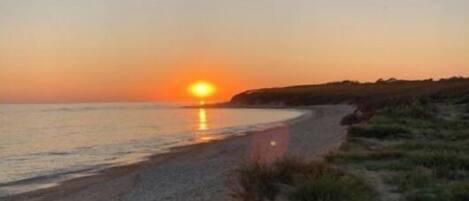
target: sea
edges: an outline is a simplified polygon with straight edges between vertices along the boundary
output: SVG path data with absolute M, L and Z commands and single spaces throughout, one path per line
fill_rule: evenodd
M 153 103 L 82 103 L 78 104 L 0 104 L 0 197 L 3 197 L 54 186 L 65 180 L 73 178 L 95 174 L 106 168 L 131 164 L 147 160 L 149 156 L 157 154 L 170 152 L 171 148 L 222 139 L 230 136 L 243 135 L 250 131 L 263 130 L 301 116 L 304 112 L 296 110 L 284 109 L 248 109 L 220 108 L 208 109 L 183 107 L 183 104 Z

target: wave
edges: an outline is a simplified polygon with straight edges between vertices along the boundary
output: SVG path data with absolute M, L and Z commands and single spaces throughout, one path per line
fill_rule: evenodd
M 75 142 L 71 147 L 36 150 L 30 153 L 18 153 L 14 152 L 0 160 L 6 161 L 2 166 L 8 168 L 19 166 L 28 167 L 36 167 L 35 164 L 42 164 L 46 161 L 59 161 L 61 164 L 51 164 L 46 167 L 40 166 L 27 170 L 5 172 L 4 183 L 0 183 L 0 198 L 4 192 L 11 193 L 10 188 L 26 189 L 22 187 L 29 184 L 28 191 L 38 189 L 32 185 L 41 184 L 50 184 L 76 177 L 83 174 L 93 174 L 101 169 L 116 166 L 126 165 L 143 161 L 156 154 L 171 152 L 174 147 L 185 146 L 208 141 L 196 139 L 202 135 L 209 135 L 209 140 L 218 140 L 233 136 L 245 135 L 250 133 L 284 125 L 288 122 L 305 115 L 303 111 L 294 110 L 296 114 L 288 113 L 275 115 L 274 111 L 259 112 L 251 109 L 238 111 L 232 109 L 207 111 L 210 122 L 216 122 L 206 130 L 197 130 L 199 121 L 197 114 L 198 110 L 186 109 L 182 112 L 178 110 L 168 110 L 164 108 L 180 108 L 181 105 L 176 105 L 145 103 L 141 104 L 70 104 L 31 106 L 27 108 L 12 108 L 16 110 L 24 109 L 35 114 L 27 114 L 33 116 L 32 135 L 40 136 L 29 143 L 37 143 L 37 140 L 45 140 L 57 137 Z M 95 111 L 93 110 L 126 110 L 115 115 L 109 116 L 107 112 L 103 112 L 100 117 L 87 119 L 87 113 L 77 115 L 73 114 L 65 116 L 78 119 L 72 124 L 62 122 L 63 117 L 61 112 Z M 124 120 L 133 124 L 116 127 L 122 123 L 121 117 L 127 117 L 131 114 L 127 110 L 165 110 L 160 113 L 150 111 L 150 115 L 146 115 L 140 111 Z M 83 138 L 98 136 L 104 141 L 92 145 Z M 37 125 L 36 119 L 51 114 L 53 122 L 45 121 Z M 252 114 L 259 115 L 251 122 L 243 121 L 245 116 Z M 28 142 L 29 138 L 24 135 L 11 135 Z M 127 140 L 119 141 L 119 135 L 123 135 Z M 102 130 L 107 125 L 116 129 Z M 19 121 L 26 115 L 17 115 Z M 52 112 L 46 115 L 37 112 Z M 154 122 L 164 122 L 164 124 L 155 124 Z M 231 117 L 231 121 L 226 121 L 227 117 Z M 76 136 L 83 132 L 84 136 Z M 17 133 L 24 133 L 20 129 Z M 117 121 L 112 119 L 117 116 Z M 25 125 L 19 125 L 22 129 Z M 20 146 L 28 146 L 27 143 Z M 100 122 L 101 118 L 106 120 Z M 133 117 L 142 117 L 141 119 Z
M 90 166 L 92 167 L 86 167 L 74 169 L 69 169 L 69 168 L 61 170 L 57 170 L 52 172 L 45 172 L 36 176 L 10 182 L 2 183 L 0 183 L 0 187 L 14 186 L 17 185 L 23 185 L 27 184 L 30 185 L 33 183 L 42 183 L 46 180 L 56 180 L 59 178 L 66 176 L 73 175 L 73 174 L 88 173 L 91 171 L 95 171 L 99 169 L 105 168 L 107 165 L 99 164 L 101 165 Z

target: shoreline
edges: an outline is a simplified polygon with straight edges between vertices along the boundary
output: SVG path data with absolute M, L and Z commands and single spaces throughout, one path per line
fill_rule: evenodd
M 318 157 L 341 145 L 346 134 L 345 127 L 340 125 L 341 118 L 353 111 L 353 106 L 337 105 L 335 106 L 314 106 L 306 108 L 283 108 L 288 109 L 310 110 L 301 116 L 286 120 L 279 125 L 258 131 L 249 131 L 241 135 L 230 136 L 225 138 L 208 142 L 174 147 L 167 153 L 158 153 L 151 156 L 146 160 L 133 164 L 113 167 L 99 171 L 95 174 L 71 179 L 60 183 L 56 186 L 0 198 L 6 201 L 29 200 L 33 201 L 54 200 L 154 200 L 164 199 L 169 200 L 183 200 L 184 196 L 192 196 L 193 200 L 215 200 L 226 197 L 226 191 L 225 187 L 226 177 L 233 168 L 253 160 L 268 162 L 278 157 L 286 155 L 296 155 L 313 159 Z M 332 136 L 318 133 L 315 139 L 300 133 L 306 133 L 311 125 L 319 130 L 327 130 Z M 316 143 L 317 147 L 304 146 Z M 302 143 L 306 138 L 309 138 L 308 143 Z
M 88 177 L 95 177 L 104 174 L 115 169 L 124 168 L 136 165 L 143 164 L 148 161 L 158 157 L 179 152 L 189 149 L 193 146 L 210 143 L 215 143 L 224 140 L 229 140 L 230 138 L 241 137 L 252 133 L 261 132 L 278 127 L 282 124 L 292 124 L 303 119 L 308 117 L 311 113 L 310 109 L 298 108 L 269 108 L 272 109 L 281 109 L 281 110 L 298 112 L 300 114 L 295 117 L 277 121 L 255 124 L 253 128 L 250 130 L 228 134 L 220 133 L 220 136 L 207 141 L 194 141 L 177 143 L 173 147 L 169 147 L 164 150 L 147 155 L 133 162 L 118 164 L 114 164 L 102 165 L 104 168 L 96 169 L 90 168 L 88 169 L 66 173 L 61 174 L 35 177 L 3 184 L 0 184 L 0 191 L 2 187 L 8 189 L 23 188 L 31 186 L 29 190 L 18 190 L 20 191 L 4 195 L 0 194 L 0 201 L 5 198 L 14 197 L 19 195 L 32 193 L 53 188 L 59 188 L 59 186 L 73 180 L 77 180 Z M 227 108 L 225 107 L 219 107 L 222 109 L 237 109 L 232 107 Z M 268 109 L 266 108 L 248 108 L 251 109 Z M 218 109 L 216 108 L 210 107 L 205 109 Z M 43 186 L 35 189 L 33 186 Z

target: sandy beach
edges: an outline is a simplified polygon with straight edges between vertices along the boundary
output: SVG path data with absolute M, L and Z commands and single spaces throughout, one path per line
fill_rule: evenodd
M 335 105 L 333 106 L 316 106 L 307 108 L 311 111 L 299 118 L 285 123 L 280 126 L 262 131 L 249 133 L 246 135 L 212 142 L 177 148 L 170 153 L 155 155 L 147 161 L 127 166 L 108 169 L 96 175 L 69 180 L 57 186 L 36 191 L 0 199 L 7 201 L 120 201 L 157 201 L 161 200 L 178 201 L 192 200 L 209 201 L 230 200 L 226 187 L 226 183 L 233 169 L 245 163 L 256 161 L 268 162 L 283 156 L 297 156 L 307 159 L 318 159 L 323 155 L 340 146 L 346 135 L 346 128 L 339 123 L 342 118 L 353 111 L 353 107 L 345 105 Z

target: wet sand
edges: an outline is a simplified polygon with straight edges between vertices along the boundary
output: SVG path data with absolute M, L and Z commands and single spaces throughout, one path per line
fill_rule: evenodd
M 163 200 L 174 201 L 213 201 L 230 200 L 226 186 L 227 180 L 233 169 L 244 163 L 249 163 L 255 161 L 269 162 L 284 156 L 297 156 L 310 160 L 317 159 L 334 149 L 338 148 L 345 138 L 347 128 L 340 125 L 340 119 L 353 111 L 353 107 L 345 105 L 335 105 L 333 106 L 316 106 L 308 108 L 310 112 L 297 119 L 286 122 L 280 126 L 262 131 L 252 132 L 245 135 L 212 142 L 176 148 L 171 153 L 155 155 L 147 161 L 127 166 L 112 168 L 101 172 L 97 175 L 72 179 L 54 187 L 8 197 L 0 198 L 0 200 L 11 201 L 157 201 Z

